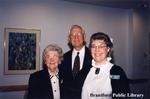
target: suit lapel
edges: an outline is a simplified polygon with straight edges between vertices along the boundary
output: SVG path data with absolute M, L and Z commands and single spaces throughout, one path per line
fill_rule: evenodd
M 85 54 L 83 62 L 83 68 L 87 67 L 87 66 L 91 65 L 91 56 L 90 51 L 86 46 L 85 48 Z
M 73 50 L 72 49 L 69 55 L 68 61 L 69 65 L 68 65 L 72 71 L 72 54 Z
M 73 80 L 72 69 L 72 54 L 73 50 L 71 50 L 68 54 L 67 58 L 65 59 L 67 59 L 66 62 L 67 63 L 66 66 L 69 66 L 65 69 L 69 70 L 67 71 L 69 75 L 67 76 L 72 76 L 71 77 Z M 72 75 L 70 75 L 70 74 L 71 74 Z

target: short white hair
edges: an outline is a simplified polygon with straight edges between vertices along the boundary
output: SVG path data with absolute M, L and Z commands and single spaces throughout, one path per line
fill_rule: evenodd
M 61 47 L 60 47 L 56 44 L 51 44 L 49 45 L 44 49 L 43 56 L 43 61 L 45 61 L 46 57 L 45 57 L 49 51 L 57 51 L 59 56 L 60 64 L 63 59 L 63 51 Z

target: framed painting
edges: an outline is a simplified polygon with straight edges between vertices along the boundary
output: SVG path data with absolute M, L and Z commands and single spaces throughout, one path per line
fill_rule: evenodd
M 5 37 L 4 42 L 4 65 L 5 63 L 4 70 L 4 74 L 29 74 L 39 70 L 40 68 L 40 49 L 40 33 L 41 31 L 37 29 L 31 29 L 13 28 L 5 28 L 5 32 L 4 32 Z

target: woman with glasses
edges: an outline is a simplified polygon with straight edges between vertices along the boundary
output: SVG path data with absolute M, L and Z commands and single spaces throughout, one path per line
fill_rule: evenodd
M 96 33 L 95 33 L 91 36 L 90 41 L 89 47 L 90 47 L 92 58 L 92 66 L 89 71 L 84 82 L 82 89 L 82 99 L 102 99 L 125 98 L 125 99 L 128 98 L 127 95 L 128 92 L 129 94 L 129 87 L 128 80 L 125 73 L 122 68 L 110 62 L 110 56 L 113 45 L 113 44 L 111 41 L 111 40 L 107 34 L 100 32 Z

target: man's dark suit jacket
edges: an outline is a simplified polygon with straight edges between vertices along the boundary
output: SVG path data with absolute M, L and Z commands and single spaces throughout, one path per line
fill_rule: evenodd
M 85 48 L 85 54 L 83 63 L 83 67 L 76 76 L 75 78 L 73 77 L 72 70 L 72 53 L 73 49 L 69 51 L 64 54 L 64 59 L 62 63 L 62 64 L 61 68 L 62 66 L 63 78 L 63 83 L 62 87 L 63 91 L 62 90 L 63 98 L 64 99 L 80 99 L 81 97 L 81 92 L 85 77 L 87 76 L 83 74 L 88 74 L 85 72 L 88 72 L 87 69 L 88 71 L 87 67 L 88 69 L 91 65 L 91 58 L 92 60 L 91 56 L 90 51 L 86 46 Z
M 28 89 L 28 99 L 53 99 L 52 85 L 51 84 L 50 80 L 50 76 L 47 69 L 43 69 L 43 70 L 36 72 L 30 75 Z M 61 76 L 59 76 L 59 82 L 61 83 Z M 61 84 L 60 86 L 61 89 Z M 61 90 L 60 91 L 61 93 Z

